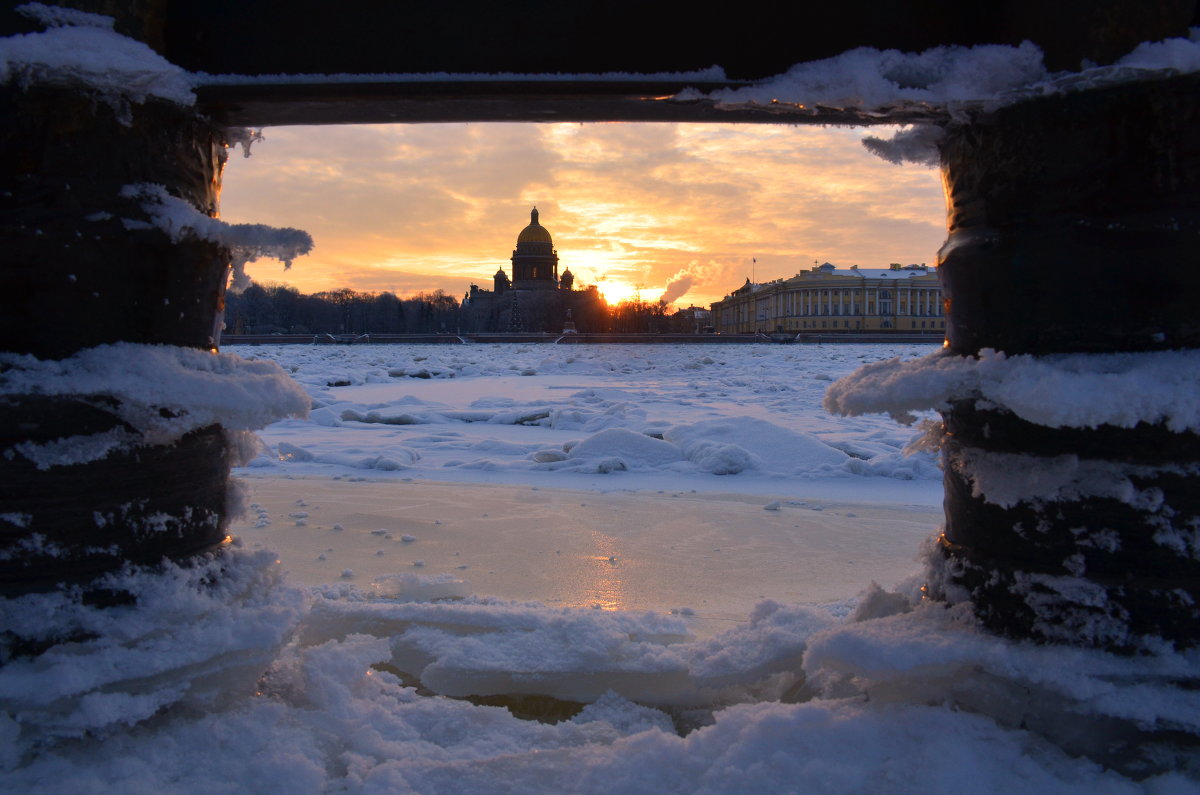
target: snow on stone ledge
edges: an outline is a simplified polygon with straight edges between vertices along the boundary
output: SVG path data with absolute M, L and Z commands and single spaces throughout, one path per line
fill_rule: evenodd
M 900 109 L 944 109 L 953 113 L 956 107 L 975 105 L 992 107 L 1045 95 L 1092 88 L 1118 83 L 1200 71 L 1200 28 L 1192 28 L 1189 37 L 1142 44 L 1111 66 L 1093 67 L 1076 72 L 1050 73 L 1044 68 L 1041 49 L 1027 41 L 1017 45 L 940 46 L 918 53 L 860 47 L 826 59 L 796 64 L 786 72 L 752 86 L 718 90 L 706 96 L 727 108 L 776 105 L 809 108 L 853 109 L 874 114 Z M 693 100 L 704 96 L 691 89 L 677 98 Z
M 796 64 L 783 74 L 749 87 L 719 90 L 710 96 L 724 106 L 782 103 L 872 111 L 901 106 L 941 106 L 953 102 L 986 100 L 1004 92 L 1044 80 L 1047 76 L 1040 49 L 1029 41 L 1017 46 L 993 45 L 935 47 L 919 54 L 860 47 L 826 59 Z
M 823 404 L 828 412 L 846 416 L 885 412 L 903 425 L 913 423 L 916 411 L 949 408 L 951 400 L 979 398 L 1008 410 L 1026 421 L 1049 427 L 1089 428 L 1104 425 L 1131 428 L 1141 422 L 1162 423 L 1173 432 L 1200 431 L 1200 350 L 1105 354 L 1067 354 L 1039 357 L 1025 355 L 1011 356 L 986 348 L 976 358 L 956 356 L 943 351 L 908 363 L 895 359 L 869 364 L 828 387 Z
M 314 244 L 312 238 L 307 232 L 293 228 L 279 228 L 258 224 L 230 224 L 200 213 L 187 202 L 169 194 L 163 186 L 149 183 L 126 185 L 120 192 L 121 197 L 142 200 L 142 210 L 150 216 L 152 224 L 167 233 L 173 243 L 190 234 L 200 239 L 210 241 L 229 248 L 233 257 L 231 291 L 240 293 L 251 283 L 244 269 L 245 265 L 262 257 L 269 257 L 283 261 L 286 270 L 295 258 L 310 253 Z M 135 227 L 142 222 L 126 219 L 126 228 Z
M 113 413 L 137 430 L 111 439 L 112 433 L 66 439 L 46 445 L 23 444 L 17 451 L 42 467 L 95 461 L 118 447 L 137 444 L 167 444 L 196 429 L 218 424 L 233 432 L 263 427 L 285 417 L 307 417 L 310 401 L 303 389 L 272 361 L 247 361 L 235 355 L 212 353 L 188 348 L 122 342 L 84 350 L 63 361 L 43 361 L 28 355 L 0 353 L 0 395 L 83 396 L 112 396 L 119 402 Z
M 112 30 L 112 18 L 47 6 L 41 3 L 28 3 L 16 9 L 50 27 L 47 31 L 0 38 L 0 83 L 16 81 L 22 84 L 82 84 L 97 91 L 102 95 L 142 103 L 151 97 L 168 100 L 184 106 L 192 106 L 195 101 L 189 74 L 153 51 L 148 45 L 121 35 Z

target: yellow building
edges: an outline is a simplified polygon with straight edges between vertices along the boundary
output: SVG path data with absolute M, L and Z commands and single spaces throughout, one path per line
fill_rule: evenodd
M 818 333 L 863 332 L 942 333 L 945 327 L 940 283 L 935 269 L 922 265 L 902 265 L 895 263 L 888 268 L 872 269 L 855 266 L 840 270 L 830 263 L 823 263 L 793 277 L 760 284 L 747 283 L 710 307 L 717 333 Z

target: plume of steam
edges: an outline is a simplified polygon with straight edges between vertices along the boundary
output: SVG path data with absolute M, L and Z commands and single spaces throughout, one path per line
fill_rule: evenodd
M 669 281 L 659 301 L 666 304 L 673 303 L 687 293 L 692 287 L 696 281 L 693 275 L 685 271 L 678 274 Z
M 677 301 L 694 288 L 723 283 L 730 279 L 736 264 L 732 262 L 725 262 L 711 259 L 706 261 L 692 260 L 668 279 L 660 301 L 669 304 Z

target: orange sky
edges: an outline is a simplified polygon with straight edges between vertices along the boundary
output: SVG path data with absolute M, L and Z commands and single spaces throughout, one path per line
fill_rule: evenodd
M 597 284 L 612 302 L 640 286 L 641 298 L 656 301 L 673 282 L 672 296 L 687 287 L 675 305 L 708 305 L 742 284 L 753 268 L 757 282 L 791 275 L 819 261 L 877 267 L 893 262 L 933 264 L 945 234 L 943 196 L 937 169 L 893 165 L 870 155 L 859 143 L 864 134 L 888 136 L 889 130 L 775 125 L 580 124 L 515 124 L 511 123 L 270 128 L 248 159 L 233 151 L 225 171 L 221 210 L 223 220 L 298 227 L 312 233 L 317 247 L 286 272 L 273 260 L 254 264 L 248 269 L 255 281 L 289 283 L 305 293 L 342 287 L 408 294 L 440 288 L 460 298 L 472 282 L 488 287 L 498 266 L 509 270 L 512 248 L 535 203 L 565 267 L 576 275 L 576 285 Z

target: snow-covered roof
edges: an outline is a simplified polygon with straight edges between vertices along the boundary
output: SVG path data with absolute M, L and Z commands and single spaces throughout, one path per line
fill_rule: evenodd
M 855 275 L 865 278 L 880 278 L 903 279 L 929 275 L 936 273 L 936 269 L 918 268 L 888 269 L 883 268 L 856 268 L 840 271 L 840 275 Z

